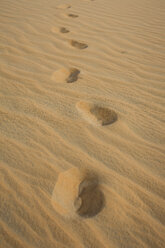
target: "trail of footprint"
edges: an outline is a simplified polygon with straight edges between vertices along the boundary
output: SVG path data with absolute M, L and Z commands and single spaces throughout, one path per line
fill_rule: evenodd
M 78 76 L 80 73 L 80 71 L 78 69 L 74 68 L 62 68 L 54 72 L 52 76 L 52 80 L 56 81 L 58 83 L 70 83 L 74 82 L 78 80 Z
M 76 107 L 78 110 L 83 116 L 86 120 L 93 124 L 100 126 L 106 125 L 114 123 L 117 119 L 117 115 L 116 112 L 110 109 L 102 107 L 98 105 L 92 103 L 81 101 L 76 104 Z
M 65 33 L 71 32 L 66 28 L 64 27 L 56 28 L 58 27 L 53 27 L 52 30 L 52 32 L 56 32 Z
M 71 5 L 67 4 L 62 4 L 58 6 L 57 9 L 66 9 L 71 8 Z
M 88 45 L 84 43 L 79 42 L 74 40 L 70 40 L 69 42 L 71 45 L 72 46 L 78 49 L 84 49 L 88 47 Z

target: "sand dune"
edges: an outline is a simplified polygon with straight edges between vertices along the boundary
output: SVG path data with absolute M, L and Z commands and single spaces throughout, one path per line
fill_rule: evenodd
M 165 104 L 164 83 L 165 79 L 164 60 L 164 50 L 165 4 L 163 0 L 124 1 L 94 0 L 96 1 L 85 0 L 15 1 L 0 1 L 0 109 L 0 248 L 92 248 L 165 248 L 165 172 L 164 168 L 165 156 L 165 130 L 164 126 L 165 116 L 164 108 Z

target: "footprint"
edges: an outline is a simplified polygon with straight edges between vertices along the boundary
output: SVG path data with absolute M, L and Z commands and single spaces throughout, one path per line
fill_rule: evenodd
M 64 83 L 62 82 L 70 83 L 74 82 L 78 80 L 78 76 L 80 72 L 78 69 L 74 68 L 62 68 L 54 72 L 52 76 L 52 80 L 56 81 L 58 83 Z
M 88 45 L 84 43 L 80 43 L 80 42 L 74 40 L 70 40 L 69 43 L 74 47 L 80 49 L 84 49 L 88 47 Z
M 110 109 L 102 107 L 92 103 L 81 101 L 77 103 L 76 106 L 78 110 L 83 116 L 86 120 L 93 124 L 98 125 L 96 126 L 101 126 L 110 124 L 114 123 L 117 119 L 117 115 L 116 112 Z
M 62 4 L 58 6 L 57 9 L 66 9 L 71 8 L 71 5 L 67 4 Z
M 54 27 L 52 28 L 52 32 L 55 32 L 66 33 L 70 32 L 67 28 L 63 27 L 58 28 Z
M 67 14 L 65 15 L 71 18 L 75 18 L 80 17 L 78 15 L 69 13 L 70 14 Z
M 76 210 L 77 214 L 81 216 L 82 217 L 87 218 L 92 217 L 98 214 L 102 209 L 104 205 L 105 199 L 104 201 L 104 196 L 100 189 L 99 190 L 99 185 L 97 180 L 98 179 L 90 177 L 92 178 L 84 178 L 84 179 L 79 186 L 79 192 L 81 187 L 81 191 L 76 199 L 76 200 L 74 203 L 75 206 L 77 205 L 78 207 Z M 77 203 L 78 201 L 78 204 L 75 204 L 75 203 Z
M 128 53 L 125 51 L 121 51 L 122 54 Z
M 53 193 L 52 198 L 52 204 L 55 210 L 62 215 L 66 217 L 76 217 L 76 215 L 86 218 L 92 217 L 96 215 L 101 211 L 103 207 L 105 202 L 103 193 L 101 192 L 99 182 L 97 176 L 90 172 L 84 170 L 80 170 L 77 168 L 72 168 L 59 174 Z
M 69 30 L 64 27 L 61 27 L 59 31 L 62 33 L 66 33 L 71 32 Z

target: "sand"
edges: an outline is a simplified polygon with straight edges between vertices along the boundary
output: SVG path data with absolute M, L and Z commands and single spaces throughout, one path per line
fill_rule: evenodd
M 164 67 L 165 57 L 165 0 L 122 0 L 94 0 L 48 0 L 29 1 L 21 0 L 1 0 L 0 5 L 0 169 L 0 248 L 161 248 L 165 247 L 165 129 L 164 125 L 165 117 L 165 71 Z

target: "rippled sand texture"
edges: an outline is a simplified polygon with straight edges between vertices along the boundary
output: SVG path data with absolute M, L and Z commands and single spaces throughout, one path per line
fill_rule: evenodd
M 165 45 L 165 0 L 122 0 L 91 0 L 37 0 L 1 0 L 0 5 L 0 164 L 0 247 L 5 248 L 157 248 L 164 248 L 165 240 L 165 173 L 164 169 L 165 153 L 165 129 L 163 125 L 165 118 L 165 89 L 164 85 L 165 77 L 164 63 L 165 59 L 164 49 Z M 105 202 L 93 215 L 89 214 L 88 205 L 98 206 L 102 200 L 96 191 L 93 181 L 91 185 L 78 179 L 75 174 L 74 179 L 79 190 L 77 200 L 68 187 L 74 188 L 72 177 L 62 186 L 64 172 L 72 168 L 93 170 L 99 180 L 99 186 Z M 75 207 L 65 218 L 52 203 L 53 192 L 57 193 L 59 204 L 68 203 Z M 58 184 L 61 192 L 56 191 Z M 65 186 L 69 193 L 65 193 Z M 73 213 L 76 207 L 77 213 Z

